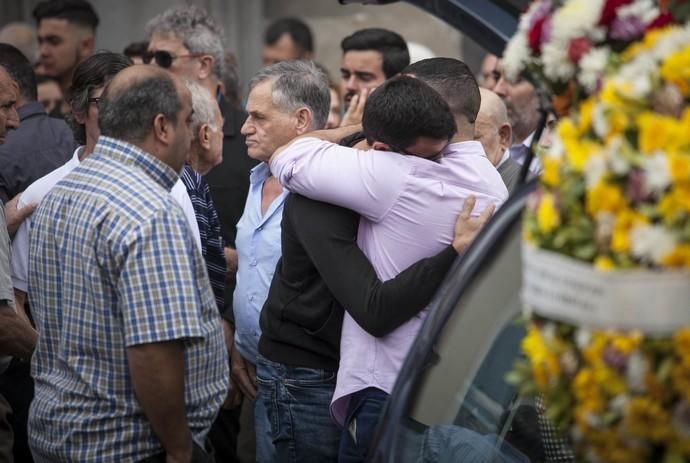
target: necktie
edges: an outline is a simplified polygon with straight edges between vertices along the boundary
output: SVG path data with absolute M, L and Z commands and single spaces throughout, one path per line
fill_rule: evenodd
M 509 149 L 510 158 L 521 164 L 523 164 L 527 155 L 529 148 L 523 144 L 515 144 L 517 145 L 512 145 Z

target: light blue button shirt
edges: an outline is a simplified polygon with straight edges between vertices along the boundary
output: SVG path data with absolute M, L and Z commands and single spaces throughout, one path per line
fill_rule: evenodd
M 288 193 L 285 189 L 271 204 L 265 214 L 261 214 L 262 191 L 264 183 L 270 174 L 269 168 L 264 162 L 252 169 L 250 176 L 250 187 L 243 214 L 237 225 L 236 247 L 238 255 L 238 269 L 236 277 L 236 286 L 233 298 L 233 307 L 235 319 L 235 345 L 246 360 L 256 363 L 260 333 L 259 321 L 261 310 L 267 297 L 270 284 L 274 274 L 277 262 L 281 256 L 281 225 L 284 201 Z

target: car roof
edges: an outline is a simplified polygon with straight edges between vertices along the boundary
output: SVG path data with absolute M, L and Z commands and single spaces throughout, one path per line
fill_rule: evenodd
M 403 0 L 406 2 L 416 6 L 443 20 L 479 44 L 488 51 L 499 56 L 501 55 L 506 43 L 516 30 L 520 13 L 526 9 L 530 0 Z M 338 0 L 343 4 L 357 3 L 372 4 L 385 4 L 394 3 L 399 0 Z

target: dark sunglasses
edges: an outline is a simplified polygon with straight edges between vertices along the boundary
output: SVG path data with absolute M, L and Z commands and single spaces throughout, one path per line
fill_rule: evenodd
M 155 61 L 155 64 L 162 68 L 166 69 L 171 67 L 173 61 L 179 58 L 190 57 L 198 57 L 203 55 L 201 54 L 191 54 L 181 55 L 177 56 L 167 51 L 161 50 L 153 52 L 147 52 L 142 56 L 142 60 L 144 64 L 149 64 L 153 61 Z

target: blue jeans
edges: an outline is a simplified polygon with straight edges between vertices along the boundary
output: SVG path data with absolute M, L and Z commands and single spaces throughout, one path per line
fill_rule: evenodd
M 365 462 L 380 417 L 389 394 L 371 386 L 352 395 L 348 407 L 345 425 L 345 429 L 342 429 L 339 452 L 339 463 Z
M 308 463 L 337 462 L 338 444 L 341 432 L 331 418 L 329 408 L 336 382 L 336 372 L 324 370 L 289 366 L 274 362 L 259 356 L 257 360 L 257 368 L 258 400 L 263 402 L 269 422 L 271 437 L 274 445 L 277 462 L 296 463 Z
M 273 445 L 270 426 L 264 401 L 257 395 L 254 405 L 255 431 L 256 445 L 256 462 L 270 462 L 276 460 L 276 451 Z

